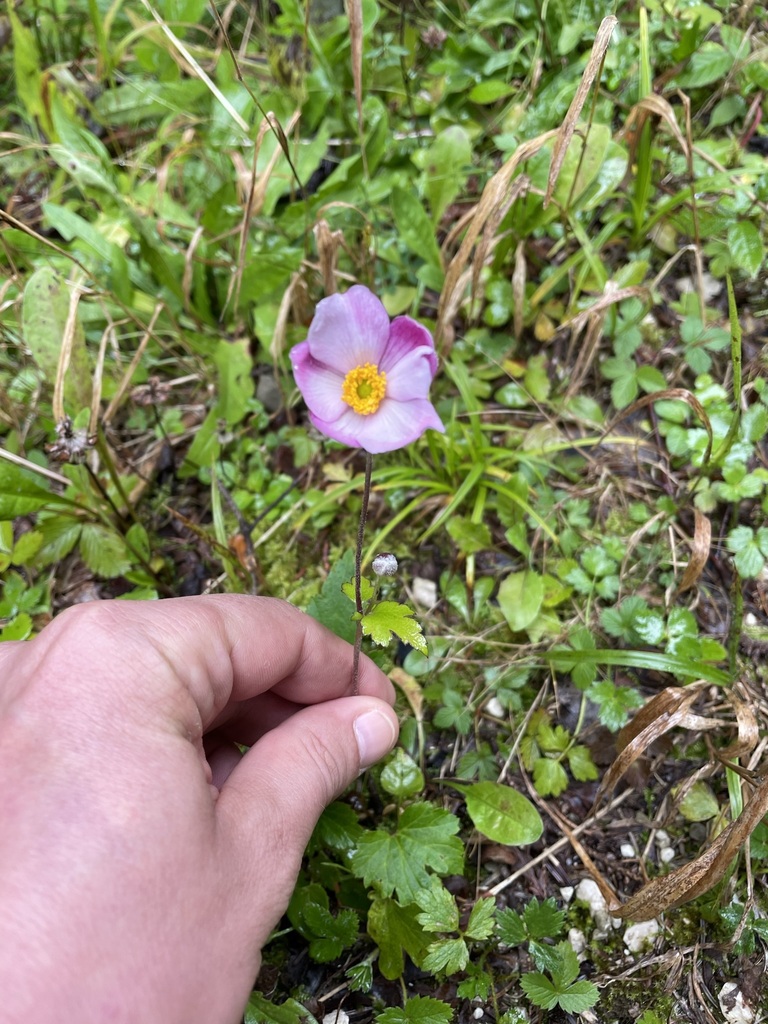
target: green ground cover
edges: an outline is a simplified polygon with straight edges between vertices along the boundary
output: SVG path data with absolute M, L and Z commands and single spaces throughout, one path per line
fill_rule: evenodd
M 390 315 L 409 314 L 433 331 L 441 361 L 431 394 L 447 430 L 375 459 L 365 556 L 391 549 L 401 569 L 380 593 L 415 610 L 429 647 L 426 655 L 397 640 L 367 647 L 399 687 L 400 748 L 327 811 L 316 830 L 284 927 L 273 939 L 245 1020 L 297 1024 L 341 1008 L 356 1022 L 497 1021 L 724 1022 L 734 981 L 758 1021 L 768 1006 L 760 981 L 768 939 L 766 785 L 760 772 L 768 704 L 763 656 L 768 649 L 768 497 L 765 248 L 768 46 L 763 7 L 716 2 L 625 4 L 610 15 L 596 3 L 460 2 L 241 3 L 26 0 L 0 14 L 0 618 L 0 641 L 26 639 L 72 602 L 234 591 L 286 597 L 350 640 L 356 632 L 347 595 L 364 479 L 363 457 L 313 430 L 293 380 L 288 352 L 305 338 L 317 301 L 358 281 L 379 295 Z M 579 839 L 597 877 L 623 902 L 650 880 L 656 886 L 602 920 L 575 885 L 588 874 L 569 838 L 586 821 Z M 644 946 L 628 947 L 627 922 L 653 915 L 660 926 Z M 682 869 L 714 841 L 707 891 Z

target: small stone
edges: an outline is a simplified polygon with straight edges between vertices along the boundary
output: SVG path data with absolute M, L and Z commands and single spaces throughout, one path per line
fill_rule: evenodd
M 752 1007 L 745 1001 L 743 993 L 736 982 L 727 982 L 723 986 L 718 995 L 719 1004 L 727 1024 L 753 1024 L 755 1017 L 755 1013 Z
M 571 903 L 570 902 L 573 897 L 575 890 L 573 886 L 560 887 L 559 891 L 565 904 Z
M 582 879 L 577 886 L 575 895 L 576 899 L 586 903 L 595 924 L 593 939 L 606 938 L 612 928 L 612 924 L 606 901 L 595 881 L 591 879 Z
M 569 929 L 567 937 L 570 944 L 577 956 L 585 950 L 587 942 L 584 932 L 576 928 Z
M 620 852 L 622 857 L 626 859 L 632 859 L 636 857 L 636 852 L 632 844 L 628 843 L 623 843 L 620 847 Z
M 664 830 L 660 829 L 656 831 L 655 840 L 656 845 L 660 850 L 668 847 L 672 844 L 668 833 Z
M 431 608 L 437 603 L 437 585 L 434 581 L 421 577 L 414 577 L 412 584 L 413 601 L 422 607 Z
M 659 856 L 662 863 L 667 864 L 671 862 L 674 859 L 675 853 L 674 849 L 671 847 L 664 847 L 659 852 Z
M 503 719 L 506 718 L 506 714 L 502 704 L 496 697 L 491 697 L 485 705 L 485 709 L 488 714 L 495 718 Z
M 349 1024 L 350 1017 L 343 1009 L 339 1009 L 326 1014 L 322 1019 L 322 1024 Z
M 473 1012 L 473 1017 L 476 1021 L 482 1019 L 484 1015 L 484 1010 L 480 1007 L 476 1007 Z
M 636 954 L 647 952 L 651 949 L 656 938 L 660 931 L 660 926 L 657 920 L 653 919 L 648 921 L 638 923 L 628 926 L 624 932 L 623 941 L 629 952 Z

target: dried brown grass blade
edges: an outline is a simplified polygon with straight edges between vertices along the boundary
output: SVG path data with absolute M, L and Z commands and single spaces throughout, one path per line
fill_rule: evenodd
M 582 329 L 586 322 L 597 314 L 605 311 L 609 307 L 635 297 L 645 301 L 650 301 L 650 292 L 648 288 L 641 286 L 629 286 L 621 289 L 606 287 L 605 292 L 589 307 L 561 323 L 558 329 L 563 330 L 569 328 L 577 330 Z
M 560 173 L 568 146 L 573 135 L 582 109 L 595 79 L 599 72 L 613 32 L 618 20 L 614 15 L 604 18 L 598 30 L 589 59 L 574 97 L 560 129 L 554 146 L 547 188 L 544 200 L 544 208 L 549 204 Z
M 697 415 L 705 429 L 708 438 L 708 442 L 702 464 L 705 468 L 709 461 L 713 444 L 713 433 L 711 423 L 705 409 L 693 393 L 683 388 L 668 388 L 641 397 L 620 412 L 605 429 L 604 437 L 612 432 L 618 422 L 642 408 L 661 400 L 677 400 L 682 401 L 689 405 Z
M 699 579 L 708 560 L 711 543 L 711 522 L 707 516 L 697 509 L 693 511 L 695 516 L 694 535 L 691 544 L 691 552 L 687 566 L 678 588 L 678 593 L 682 593 L 695 585 Z
M 516 247 L 514 267 L 512 275 L 512 285 L 514 305 L 513 326 L 515 338 L 519 340 L 522 334 L 524 323 L 525 293 L 525 287 L 527 276 L 527 264 L 525 256 L 525 242 L 521 239 Z
M 65 417 L 64 402 L 64 385 L 76 341 L 76 331 L 78 326 L 77 309 L 82 291 L 82 276 L 77 274 L 77 279 L 71 287 L 69 307 L 61 344 L 52 401 L 52 407 L 53 417 L 56 423 L 61 422 Z
M 438 347 L 446 347 L 446 341 L 450 333 L 449 326 L 459 306 L 466 281 L 465 274 L 472 250 L 484 226 L 495 210 L 503 203 L 512 179 L 518 167 L 532 156 L 557 134 L 552 130 L 521 144 L 515 152 L 487 182 L 468 225 L 466 233 L 459 248 L 447 268 L 437 312 L 435 336 Z
M 616 744 L 619 753 L 604 776 L 595 799 L 595 807 L 612 791 L 634 761 L 654 742 L 671 729 L 681 724 L 683 720 L 698 697 L 703 684 L 694 684 L 686 688 L 668 687 L 645 704 L 628 724 L 618 734 Z
M 164 305 L 162 302 L 158 302 L 155 307 L 151 319 L 131 361 L 122 378 L 119 385 L 108 406 L 101 421 L 104 427 L 108 424 L 121 403 L 126 391 L 129 387 L 133 376 L 139 364 L 154 329 L 155 324 Z
M 768 777 L 764 777 L 760 781 L 738 818 L 724 829 L 705 852 L 695 860 L 662 877 L 653 880 L 617 908 L 610 911 L 618 917 L 641 921 L 657 917 L 663 911 L 674 909 L 708 891 L 720 882 L 728 870 L 732 861 L 745 844 L 750 835 L 768 812 Z
M 313 231 L 315 238 L 323 283 L 325 296 L 334 294 L 336 290 L 336 267 L 339 248 L 343 241 L 343 232 L 339 230 L 332 230 L 325 218 L 320 218 L 314 226 Z
M 637 136 L 648 114 L 653 114 L 661 118 L 669 127 L 682 152 L 687 156 L 689 152 L 688 146 L 676 118 L 674 109 L 666 99 L 656 94 L 650 94 L 638 102 L 630 111 L 625 123 L 624 131 L 628 132 L 637 127 Z

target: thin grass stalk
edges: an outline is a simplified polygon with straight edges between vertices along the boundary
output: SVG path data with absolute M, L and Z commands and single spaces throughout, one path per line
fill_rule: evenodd
M 371 487 L 372 465 L 372 454 L 365 451 L 365 472 L 363 496 L 357 538 L 355 557 L 355 578 L 354 583 L 356 612 L 358 617 L 353 655 L 353 695 L 357 695 L 359 691 L 359 664 L 363 635 L 362 623 L 363 607 L 361 585 L 362 559 L 365 528 L 367 518 Z

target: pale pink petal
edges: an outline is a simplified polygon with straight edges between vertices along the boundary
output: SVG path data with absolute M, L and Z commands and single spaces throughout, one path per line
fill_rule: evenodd
M 387 313 L 379 299 L 364 286 L 356 285 L 343 294 L 332 295 L 319 302 L 307 336 L 310 351 L 314 359 L 344 376 L 352 369 L 367 362 L 378 365 L 387 344 L 390 325 Z
M 420 437 L 429 428 L 444 432 L 444 427 L 431 403 L 425 399 L 402 402 L 385 399 L 376 413 L 366 416 L 362 416 L 349 409 L 335 421 L 329 422 L 310 414 L 311 420 L 318 429 L 331 438 L 351 447 L 361 447 L 373 454 L 392 451 L 403 447 Z
M 343 375 L 313 359 L 306 341 L 291 349 L 291 358 L 295 380 L 310 411 L 324 420 L 335 420 L 349 407 L 342 399 Z
M 394 319 L 389 328 L 389 337 L 385 352 L 378 366 L 388 373 L 403 358 L 415 350 L 423 349 L 426 354 L 432 377 L 435 373 L 437 368 L 437 359 L 431 334 L 426 328 L 408 316 L 401 316 Z
M 429 358 L 430 350 L 423 346 L 407 353 L 386 371 L 386 396 L 400 402 L 409 401 L 415 399 L 427 399 L 433 376 L 433 371 Z

